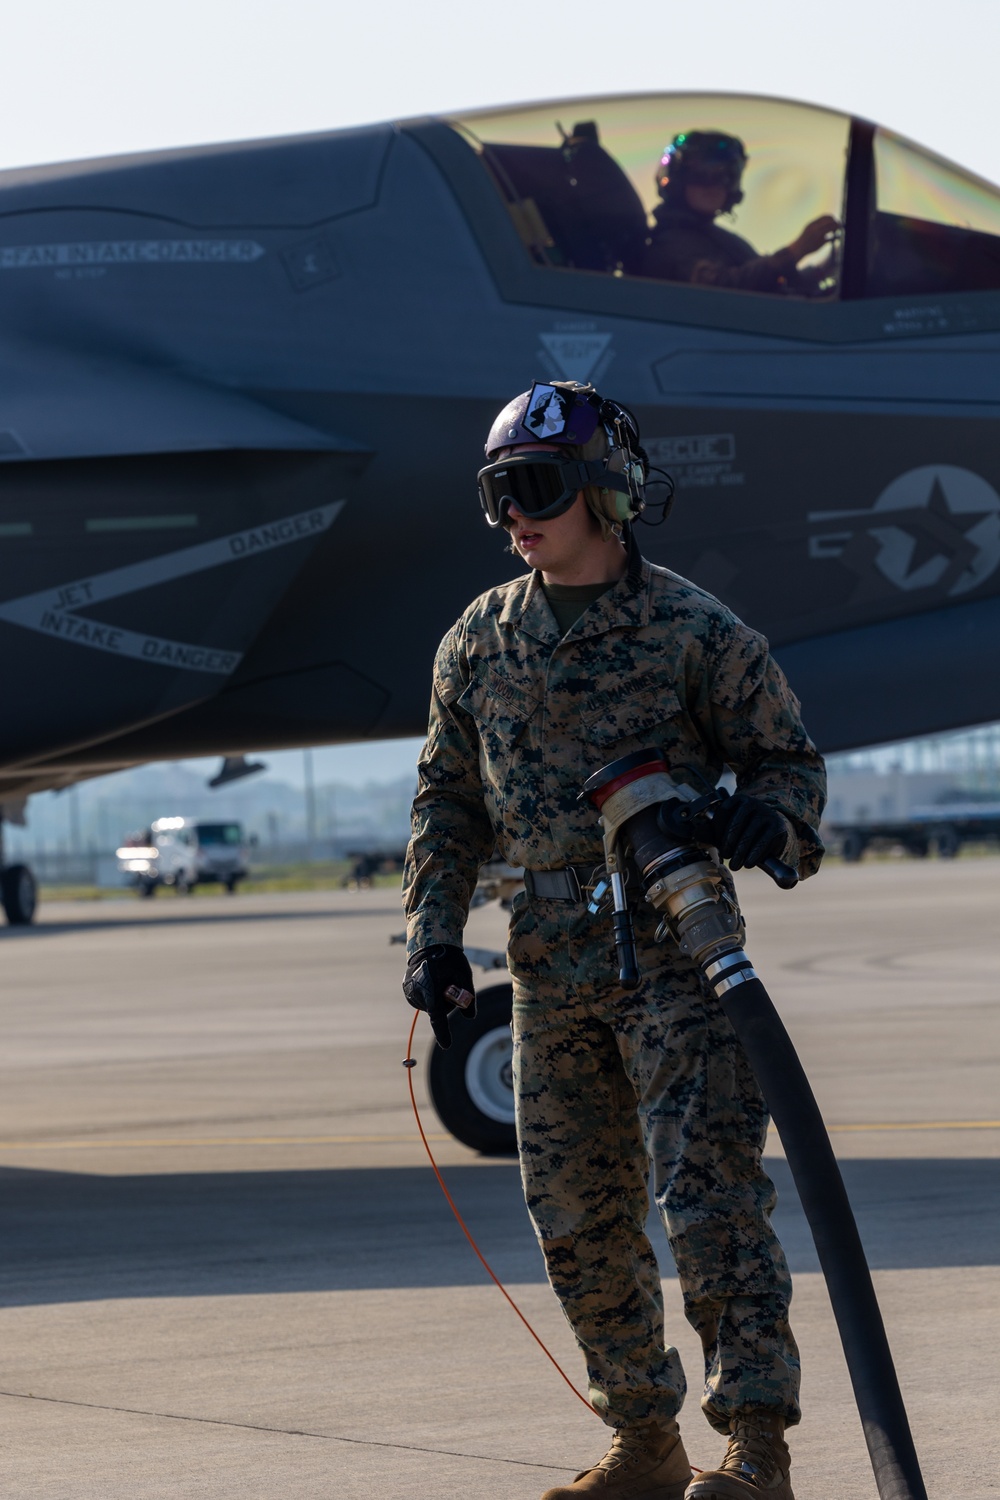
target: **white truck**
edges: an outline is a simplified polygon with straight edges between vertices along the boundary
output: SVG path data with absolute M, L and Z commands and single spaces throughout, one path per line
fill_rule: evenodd
M 159 885 L 169 885 L 182 892 L 190 892 L 198 884 L 221 883 L 229 893 L 234 893 L 240 880 L 246 878 L 249 850 L 254 840 L 246 836 L 241 823 L 172 817 L 155 820 L 142 835 L 132 837 L 116 851 L 120 867 L 144 897 L 152 896 Z

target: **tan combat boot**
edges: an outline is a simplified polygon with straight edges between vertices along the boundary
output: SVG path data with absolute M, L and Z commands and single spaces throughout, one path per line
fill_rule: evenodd
M 685 1500 L 794 1500 L 789 1476 L 790 1454 L 784 1438 L 785 1420 L 776 1413 L 759 1410 L 740 1413 L 731 1422 L 729 1444 L 724 1460 L 718 1470 L 702 1472 L 692 1482 L 685 1493 Z
M 665 1423 L 646 1423 L 616 1428 L 609 1451 L 597 1465 L 578 1474 L 571 1485 L 548 1489 L 541 1500 L 650 1500 L 683 1500 L 692 1473 L 676 1421 Z

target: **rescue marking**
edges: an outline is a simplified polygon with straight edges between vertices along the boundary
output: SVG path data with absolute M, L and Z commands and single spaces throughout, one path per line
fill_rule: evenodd
M 297 542 L 327 531 L 345 502 L 335 501 L 308 511 L 281 518 L 216 539 L 1 603 L 0 620 L 97 650 L 183 670 L 228 676 L 238 667 L 244 653 L 222 647 L 176 641 L 80 617 L 77 610 Z

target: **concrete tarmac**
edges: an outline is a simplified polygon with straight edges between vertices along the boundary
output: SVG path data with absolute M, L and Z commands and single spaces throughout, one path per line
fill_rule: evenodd
M 0 930 L 3 1038 L 0 1098 L 3 1493 L 7 1500 L 285 1499 L 308 1500 L 531 1500 L 604 1452 L 606 1430 L 561 1382 L 477 1264 L 443 1202 L 414 1131 L 402 1066 L 410 1015 L 401 998 L 398 894 L 384 891 L 46 904 L 36 928 Z M 993 1429 L 1000 1382 L 1000 1101 L 997 1094 L 1000 859 L 837 865 L 786 895 L 754 872 L 740 878 L 751 953 L 796 1042 L 831 1129 L 867 1248 L 932 1500 L 985 1500 L 1000 1493 Z M 798 1500 L 861 1500 L 876 1493 L 821 1275 L 776 1139 L 768 1157 L 781 1194 L 778 1222 L 797 1281 L 792 1320 L 802 1349 L 804 1422 L 792 1437 Z M 422 1065 L 416 1077 L 433 1143 L 458 1203 L 498 1273 L 579 1386 L 582 1366 L 546 1282 L 511 1160 L 481 1159 L 444 1135 L 424 1099 Z M 669 1335 L 682 1349 L 691 1389 L 682 1420 L 692 1461 L 710 1467 L 723 1447 L 698 1413 L 699 1359 L 660 1232 Z M 468 941 L 502 947 L 504 914 L 489 907 L 473 914 Z M 421 1018 L 417 1053 L 425 1057 L 430 1032 Z

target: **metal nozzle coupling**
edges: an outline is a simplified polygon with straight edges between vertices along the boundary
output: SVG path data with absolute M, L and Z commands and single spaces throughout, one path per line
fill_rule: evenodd
M 738 909 L 724 890 L 720 868 L 708 857 L 696 857 L 700 851 L 678 851 L 678 860 L 644 889 L 645 898 L 663 915 L 665 925 L 683 953 L 704 968 L 724 954 L 741 948 L 745 937 L 744 925 Z
M 663 806 L 694 802 L 696 795 L 689 787 L 673 781 L 661 752 L 652 749 L 623 757 L 588 780 L 583 792 L 601 813 L 607 868 L 617 872 L 627 857 L 638 869 L 645 899 L 663 916 L 658 937 L 671 936 L 684 954 L 701 967 L 718 994 L 754 974 L 741 950 L 746 933 L 739 909 L 725 886 L 720 865 L 703 843 L 681 842 L 665 829 L 660 816 Z M 625 950 L 624 916 L 621 935 L 616 927 L 620 956 Z M 616 915 L 625 905 L 616 901 Z M 729 963 L 727 955 L 740 955 Z

